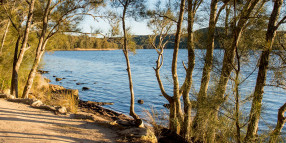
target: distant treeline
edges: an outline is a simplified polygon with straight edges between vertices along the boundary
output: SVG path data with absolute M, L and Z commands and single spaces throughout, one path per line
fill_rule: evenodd
M 120 38 L 100 38 L 92 37 L 87 34 L 78 36 L 65 34 L 60 34 L 56 36 L 51 41 L 48 46 L 48 50 L 58 49 L 65 50 L 72 50 L 76 48 L 87 49 L 120 49 Z M 249 49 L 262 49 L 261 45 L 264 40 L 265 31 L 246 30 L 243 34 L 245 36 L 241 40 L 240 46 L 243 46 Z M 194 32 L 195 47 L 198 49 L 205 49 L 207 45 L 204 45 L 207 40 L 208 28 L 204 28 L 198 30 Z M 149 39 L 150 35 L 135 35 L 132 40 L 136 44 L 133 44 L 136 49 L 152 49 L 152 47 L 149 43 Z M 230 34 L 227 37 L 224 33 L 224 28 L 218 27 L 217 26 L 216 31 L 214 45 L 215 43 L 215 49 L 223 49 L 223 42 L 230 40 L 232 40 L 228 38 L 231 37 Z M 166 40 L 170 41 L 166 45 L 165 49 L 173 49 L 175 36 L 174 34 L 169 34 L 166 39 Z M 187 35 L 182 35 L 180 46 L 181 49 L 186 49 L 187 45 Z M 286 34 L 284 31 L 278 31 L 274 46 L 274 50 L 279 43 L 279 39 Z M 159 41 L 159 36 L 156 37 L 156 43 L 160 42 Z
M 264 36 L 265 36 L 266 31 L 245 30 L 243 34 L 244 35 L 241 39 L 241 44 L 238 46 L 250 49 L 255 49 L 257 50 L 262 48 L 262 45 L 265 38 Z M 198 49 L 205 49 L 206 47 L 205 43 L 207 43 L 208 28 L 203 28 L 194 32 L 195 47 Z M 215 49 L 224 49 L 223 42 L 230 41 L 230 34 L 229 32 L 228 37 L 224 32 L 224 28 L 220 27 L 216 28 L 214 44 L 215 45 Z M 132 37 L 135 42 L 137 46 L 137 48 L 144 49 L 150 49 L 153 47 L 148 43 L 149 35 L 139 35 Z M 279 43 L 284 36 L 285 38 L 286 32 L 284 31 L 277 31 L 277 36 L 276 36 L 273 49 L 277 49 L 279 47 Z M 169 41 L 166 45 L 165 49 L 173 49 L 174 47 L 174 43 L 175 35 L 173 34 L 169 34 L 166 39 L 170 40 Z M 187 36 L 188 35 L 184 34 L 181 39 L 180 48 L 182 49 L 186 49 L 187 47 Z M 159 41 L 159 36 L 157 36 L 156 41 L 156 45 Z
M 105 38 L 101 38 L 91 37 L 87 35 L 82 35 L 78 36 L 63 34 L 59 34 L 53 38 L 49 44 L 47 49 L 50 50 L 59 50 L 57 49 L 66 50 L 72 50 L 76 48 L 87 49 L 118 49 L 118 44 L 115 43 Z

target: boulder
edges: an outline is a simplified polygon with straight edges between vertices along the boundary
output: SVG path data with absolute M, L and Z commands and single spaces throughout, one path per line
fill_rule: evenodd
M 61 81 L 63 79 L 61 78 L 56 78 L 56 81 Z
M 138 100 L 138 102 L 139 104 L 143 104 L 144 102 L 144 100 Z
M 67 109 L 65 107 L 61 107 L 57 109 L 58 112 L 62 114 L 66 114 L 67 113 Z
M 189 143 L 188 141 L 183 138 L 183 137 L 172 131 L 168 129 L 164 128 L 160 130 L 160 134 L 158 140 L 158 142 L 165 143 L 172 143 L 176 142 L 181 143 Z M 198 143 L 200 142 L 195 142 Z
M 87 87 L 82 87 L 82 91 L 85 91 L 91 89 Z
M 42 101 L 38 100 L 34 101 L 31 105 L 33 107 L 41 107 L 39 106 L 43 105 Z
M 154 143 L 157 142 L 157 139 L 155 135 L 150 129 L 144 128 L 128 128 L 130 129 L 126 129 L 119 132 L 120 135 L 127 137 L 136 138 L 140 138 L 138 139 L 143 140 L 145 141 Z

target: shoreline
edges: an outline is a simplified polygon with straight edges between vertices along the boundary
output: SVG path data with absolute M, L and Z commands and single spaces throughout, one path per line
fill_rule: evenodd
M 119 49 L 88 49 L 76 48 L 74 49 L 68 49 L 70 50 L 60 49 L 48 50 L 48 52 L 53 51 L 108 51 L 121 50 Z

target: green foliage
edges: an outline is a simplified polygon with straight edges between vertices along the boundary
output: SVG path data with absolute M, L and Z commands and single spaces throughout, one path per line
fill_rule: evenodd
M 118 49 L 118 45 L 114 43 L 110 40 L 109 39 L 92 37 L 85 35 L 76 36 L 64 34 L 57 34 L 51 39 L 47 46 L 47 50 L 74 50 L 78 48 L 81 49 Z

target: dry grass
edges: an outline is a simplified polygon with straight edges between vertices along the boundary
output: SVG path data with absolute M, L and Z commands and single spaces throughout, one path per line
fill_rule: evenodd
M 48 84 L 43 77 L 39 74 L 37 74 L 35 78 L 34 83 L 32 90 L 32 92 L 33 94 L 28 97 L 31 98 L 36 98 L 40 100 L 45 104 L 55 106 L 59 106 L 66 107 L 68 112 L 75 113 L 77 112 L 78 106 L 78 101 L 76 95 L 73 94 L 68 92 L 56 93 L 52 92 L 52 91 L 49 86 L 49 82 Z
M 143 111 L 145 116 L 145 118 L 144 118 L 147 122 L 153 126 L 154 132 L 156 136 L 159 136 L 161 133 L 161 129 L 165 127 L 168 127 L 168 117 L 167 113 L 163 111 L 163 110 L 159 112 L 152 107 L 150 109 L 152 110 L 148 111 L 150 110 L 145 110 Z

